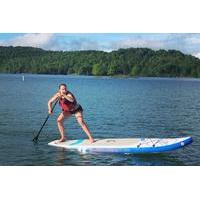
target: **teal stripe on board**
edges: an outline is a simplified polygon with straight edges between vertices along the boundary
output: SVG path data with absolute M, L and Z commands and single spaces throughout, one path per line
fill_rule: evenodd
M 81 144 L 84 140 L 85 139 L 81 139 L 77 140 L 74 142 L 69 145 L 71 146 L 72 145 L 76 145 Z

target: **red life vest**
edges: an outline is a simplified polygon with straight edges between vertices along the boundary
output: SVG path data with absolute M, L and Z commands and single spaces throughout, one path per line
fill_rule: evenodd
M 69 92 L 67 93 L 70 93 L 73 97 L 74 100 L 75 101 L 71 102 L 64 98 L 62 99 L 61 97 L 59 100 L 59 104 L 62 110 L 66 112 L 73 111 L 77 103 L 75 98 L 73 94 Z

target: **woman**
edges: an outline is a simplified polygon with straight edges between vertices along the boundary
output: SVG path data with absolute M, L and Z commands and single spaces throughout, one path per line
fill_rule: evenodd
M 90 143 L 93 143 L 94 141 L 94 140 L 89 129 L 84 121 L 83 116 L 83 110 L 81 106 L 81 105 L 78 104 L 75 97 L 74 96 L 71 92 L 67 90 L 67 88 L 66 84 L 63 83 L 59 85 L 59 90 L 48 102 L 48 113 L 50 114 L 54 113 L 52 111 L 52 103 L 57 101 L 58 99 L 62 111 L 58 117 L 57 119 L 57 123 L 58 127 L 61 137 L 58 141 L 58 142 L 62 142 L 66 140 L 66 138 L 64 132 L 64 127 L 63 123 L 65 119 L 69 118 L 72 114 L 74 114 L 78 122 L 82 128 L 89 138 Z

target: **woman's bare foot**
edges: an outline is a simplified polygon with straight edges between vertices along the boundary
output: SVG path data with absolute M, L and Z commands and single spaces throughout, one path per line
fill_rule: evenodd
M 59 143 L 66 141 L 66 137 L 62 138 L 61 138 L 55 142 L 56 144 Z
M 94 139 L 93 138 L 89 138 L 89 142 L 92 143 L 94 143 Z

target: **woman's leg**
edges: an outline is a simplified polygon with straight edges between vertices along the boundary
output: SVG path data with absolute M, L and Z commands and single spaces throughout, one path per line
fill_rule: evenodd
M 75 115 L 76 118 L 78 123 L 79 123 L 81 127 L 87 135 L 89 138 L 89 140 L 92 144 L 94 141 L 94 139 L 93 139 L 90 131 L 88 127 L 83 118 L 83 116 L 82 112 L 76 112 Z
M 65 119 L 71 116 L 71 114 L 66 112 L 62 112 L 58 117 L 57 119 L 57 123 L 58 127 L 61 137 L 59 140 L 59 142 L 62 142 L 66 140 L 65 135 L 64 131 L 65 133 L 64 124 L 63 123 Z

